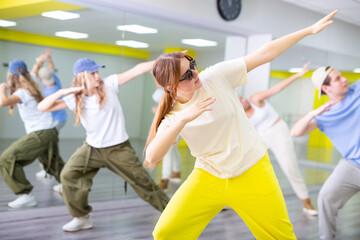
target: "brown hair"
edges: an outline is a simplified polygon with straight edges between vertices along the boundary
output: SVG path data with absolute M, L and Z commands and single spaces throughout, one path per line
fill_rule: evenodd
M 328 74 L 325 79 L 326 80 L 324 80 L 322 85 L 324 85 L 329 86 L 330 84 L 330 80 L 331 80 Z M 327 66 L 325 69 L 326 72 L 330 67 L 331 69 L 331 66 Z M 322 89 L 321 92 L 322 96 L 323 94 L 326 95 L 326 94 Z
M 32 78 L 28 71 L 25 72 L 25 73 L 17 75 L 18 74 L 11 74 L 9 71 L 7 75 L 8 82 L 10 86 L 10 95 L 12 95 L 17 89 L 22 88 L 27 90 L 31 96 L 35 98 L 36 102 L 38 103 L 43 100 L 43 96 L 39 87 L 36 83 Z M 14 105 L 10 105 L 9 108 L 9 115 L 12 116 L 13 114 Z
M 162 97 L 160 101 L 151 126 L 149 131 L 144 150 L 144 154 L 147 147 L 155 137 L 158 128 L 161 122 L 164 118 L 169 112 L 172 108 L 173 104 L 177 99 L 177 92 L 176 90 L 179 83 L 180 77 L 180 66 L 181 58 L 188 56 L 180 51 L 172 53 L 160 55 L 157 59 L 154 64 L 153 70 L 153 74 L 157 82 L 160 86 L 164 88 L 165 93 Z M 149 168 L 150 164 L 145 160 L 144 165 Z
M 83 95 L 84 97 L 86 91 L 83 90 L 75 94 L 75 98 L 76 104 L 75 114 L 76 120 L 75 126 L 78 126 L 80 122 L 80 116 L 82 112 L 83 108 L 83 102 L 84 100 Z M 75 77 L 74 76 L 72 87 L 84 87 L 85 90 L 86 88 L 86 75 L 85 77 L 86 71 L 78 73 Z M 98 87 L 96 87 L 97 91 L 97 93 L 99 96 L 99 102 L 100 108 L 101 110 L 106 100 L 106 95 L 103 81 L 100 81 L 100 83 Z

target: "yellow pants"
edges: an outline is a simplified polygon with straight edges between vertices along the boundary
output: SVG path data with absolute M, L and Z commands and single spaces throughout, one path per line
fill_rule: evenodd
M 256 238 L 261 240 L 274 239 L 283 240 L 292 239 L 296 239 L 288 215 L 284 199 L 278 182 L 267 154 L 260 161 L 244 173 L 239 176 L 228 179 L 221 179 L 201 169 L 194 169 L 187 179 L 174 195 L 168 204 L 157 223 L 153 233 L 154 239 L 157 240 L 169 239 L 190 240 L 197 239 L 203 230 L 211 220 L 215 216 L 226 206 L 228 206 L 235 210 L 247 225 Z

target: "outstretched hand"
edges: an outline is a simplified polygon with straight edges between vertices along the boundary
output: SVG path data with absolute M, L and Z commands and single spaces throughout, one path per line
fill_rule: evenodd
M 52 57 L 51 56 L 51 49 L 50 48 L 46 48 L 46 50 L 44 54 L 45 54 L 46 58 Z
M 333 22 L 334 21 L 330 20 L 336 13 L 337 15 L 338 10 L 335 10 L 311 26 L 310 25 L 311 32 L 312 34 L 316 34 L 320 32 L 325 28 L 332 24 Z
M 5 91 L 9 88 L 9 85 L 6 83 L 0 83 L 0 90 Z
M 36 63 L 41 64 L 43 64 L 46 60 L 46 54 L 44 53 L 42 54 L 38 57 L 36 59 Z
M 216 99 L 211 97 L 204 99 L 194 104 L 185 110 L 183 116 L 182 115 L 184 121 L 189 122 L 195 119 L 203 113 L 203 112 L 213 110 L 208 106 L 215 102 Z
M 330 101 L 316 109 L 314 111 L 315 116 L 321 115 L 323 113 L 330 110 L 332 108 L 330 107 L 336 104 L 336 102 L 332 101 Z
M 303 75 L 309 71 L 309 67 L 311 63 L 311 61 L 306 62 L 303 66 L 303 67 L 300 73 L 302 75 Z

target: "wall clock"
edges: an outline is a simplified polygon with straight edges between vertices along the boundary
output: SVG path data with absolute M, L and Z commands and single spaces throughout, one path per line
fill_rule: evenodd
M 217 0 L 217 8 L 220 15 L 224 20 L 229 21 L 236 19 L 239 15 L 241 11 L 242 5 L 241 0 Z

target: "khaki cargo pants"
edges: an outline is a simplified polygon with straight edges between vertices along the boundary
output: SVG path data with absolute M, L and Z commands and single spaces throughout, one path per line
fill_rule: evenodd
M 59 154 L 58 143 L 58 133 L 56 128 L 36 131 L 28 134 L 11 144 L 0 156 L 0 169 L 4 180 L 15 194 L 26 194 L 30 193 L 33 187 L 29 181 L 26 178 L 23 167 L 32 163 L 37 157 L 43 165 L 47 173 L 55 177 L 60 182 L 60 173 L 64 165 L 64 163 Z
M 92 209 L 88 202 L 88 194 L 92 186 L 92 180 L 100 168 L 106 167 L 121 177 L 130 184 L 137 194 L 144 200 L 150 204 L 159 211 L 163 211 L 169 200 L 168 196 L 156 185 L 147 171 L 143 167 L 129 141 L 125 141 L 124 143 L 106 148 L 95 148 L 90 146 L 85 142 L 79 147 L 66 164 L 61 174 L 61 181 L 63 185 L 62 194 L 66 205 L 70 213 L 74 217 L 79 217 L 87 215 Z

